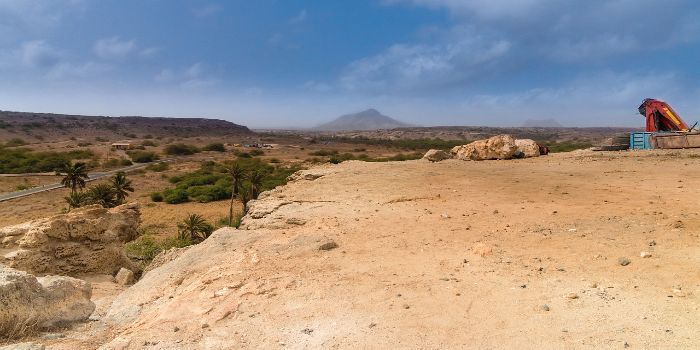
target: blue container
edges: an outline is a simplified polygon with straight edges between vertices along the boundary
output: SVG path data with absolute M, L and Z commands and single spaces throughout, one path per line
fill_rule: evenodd
M 630 134 L 630 149 L 635 150 L 643 150 L 652 149 L 650 141 L 650 136 L 654 133 L 650 132 L 634 132 Z

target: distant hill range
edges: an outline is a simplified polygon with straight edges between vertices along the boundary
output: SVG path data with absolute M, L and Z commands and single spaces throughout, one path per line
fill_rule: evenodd
M 410 127 L 414 125 L 401 122 L 387 116 L 383 115 L 378 111 L 374 109 L 370 109 L 365 111 L 341 116 L 330 122 L 318 126 L 313 130 L 326 131 L 364 131 Z
M 561 128 L 563 127 L 560 123 L 553 119 L 528 119 L 523 123 L 522 127 L 534 127 L 555 128 Z
M 99 137 L 111 140 L 129 138 L 141 138 L 145 136 L 160 137 L 179 137 L 220 136 L 254 134 L 247 127 L 222 120 L 199 118 L 175 118 L 131 116 L 117 117 L 73 115 L 23 112 L 0 111 L 0 140 L 19 137 L 31 137 L 39 139 L 58 140 L 72 138 Z

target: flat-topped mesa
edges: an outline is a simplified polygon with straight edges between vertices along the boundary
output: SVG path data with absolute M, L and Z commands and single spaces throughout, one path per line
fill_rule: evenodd
M 31 221 L 17 225 L 0 228 L 0 264 L 39 275 L 54 274 L 74 276 L 89 273 L 113 274 L 122 267 L 134 269 L 133 263 L 125 256 L 123 247 L 124 243 L 134 239 L 138 234 L 137 230 L 140 220 L 139 204 L 131 203 L 108 209 L 95 205 L 77 209 L 68 213 Z

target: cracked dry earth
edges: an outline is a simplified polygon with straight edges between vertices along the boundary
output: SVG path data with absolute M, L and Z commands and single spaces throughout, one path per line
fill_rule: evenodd
M 523 160 L 472 162 L 450 160 L 438 163 L 415 161 L 384 163 L 349 162 L 306 170 L 296 180 L 254 202 L 241 230 L 225 229 L 151 272 L 117 297 L 110 308 L 93 317 L 100 319 L 70 330 L 65 338 L 46 343 L 54 349 L 269 349 L 364 348 L 368 349 L 523 348 L 547 349 L 582 348 L 700 348 L 700 225 L 698 191 L 700 184 L 700 159 L 681 153 L 606 153 L 577 152 Z M 618 263 L 621 256 L 632 262 L 625 266 Z

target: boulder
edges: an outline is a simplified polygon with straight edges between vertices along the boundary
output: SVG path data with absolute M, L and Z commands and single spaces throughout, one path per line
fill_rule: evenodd
M 514 157 L 518 149 L 513 138 L 509 135 L 498 135 L 488 139 L 476 141 L 469 144 L 455 147 L 451 150 L 452 155 L 457 159 L 464 160 L 481 160 L 504 159 L 510 159 Z
M 47 276 L 38 278 L 30 274 L 0 265 L 0 329 L 0 336 L 16 336 L 34 328 L 60 327 L 74 322 L 85 321 L 95 309 L 95 305 L 91 300 L 91 286 L 88 282 L 74 278 L 62 276 Z
M 432 162 L 438 162 L 446 159 L 450 159 L 451 155 L 447 152 L 440 150 L 430 149 L 423 157 L 423 158 Z
M 115 277 L 115 281 L 119 284 L 125 286 L 133 284 L 135 282 L 135 278 L 134 273 L 130 270 L 125 268 L 121 268 L 118 272 Z
M 132 203 L 109 209 L 98 206 L 92 206 L 76 209 L 68 213 L 31 221 L 22 224 L 0 228 L 0 263 L 8 266 L 35 274 L 51 274 L 75 276 L 86 273 L 114 274 L 121 267 L 135 268 L 124 252 L 123 245 L 138 236 L 137 228 L 141 219 L 138 204 Z
M 527 158 L 532 157 L 536 157 L 540 156 L 540 148 L 538 144 L 534 140 L 528 139 L 516 139 L 515 142 L 518 152 L 520 152 L 523 157 Z

